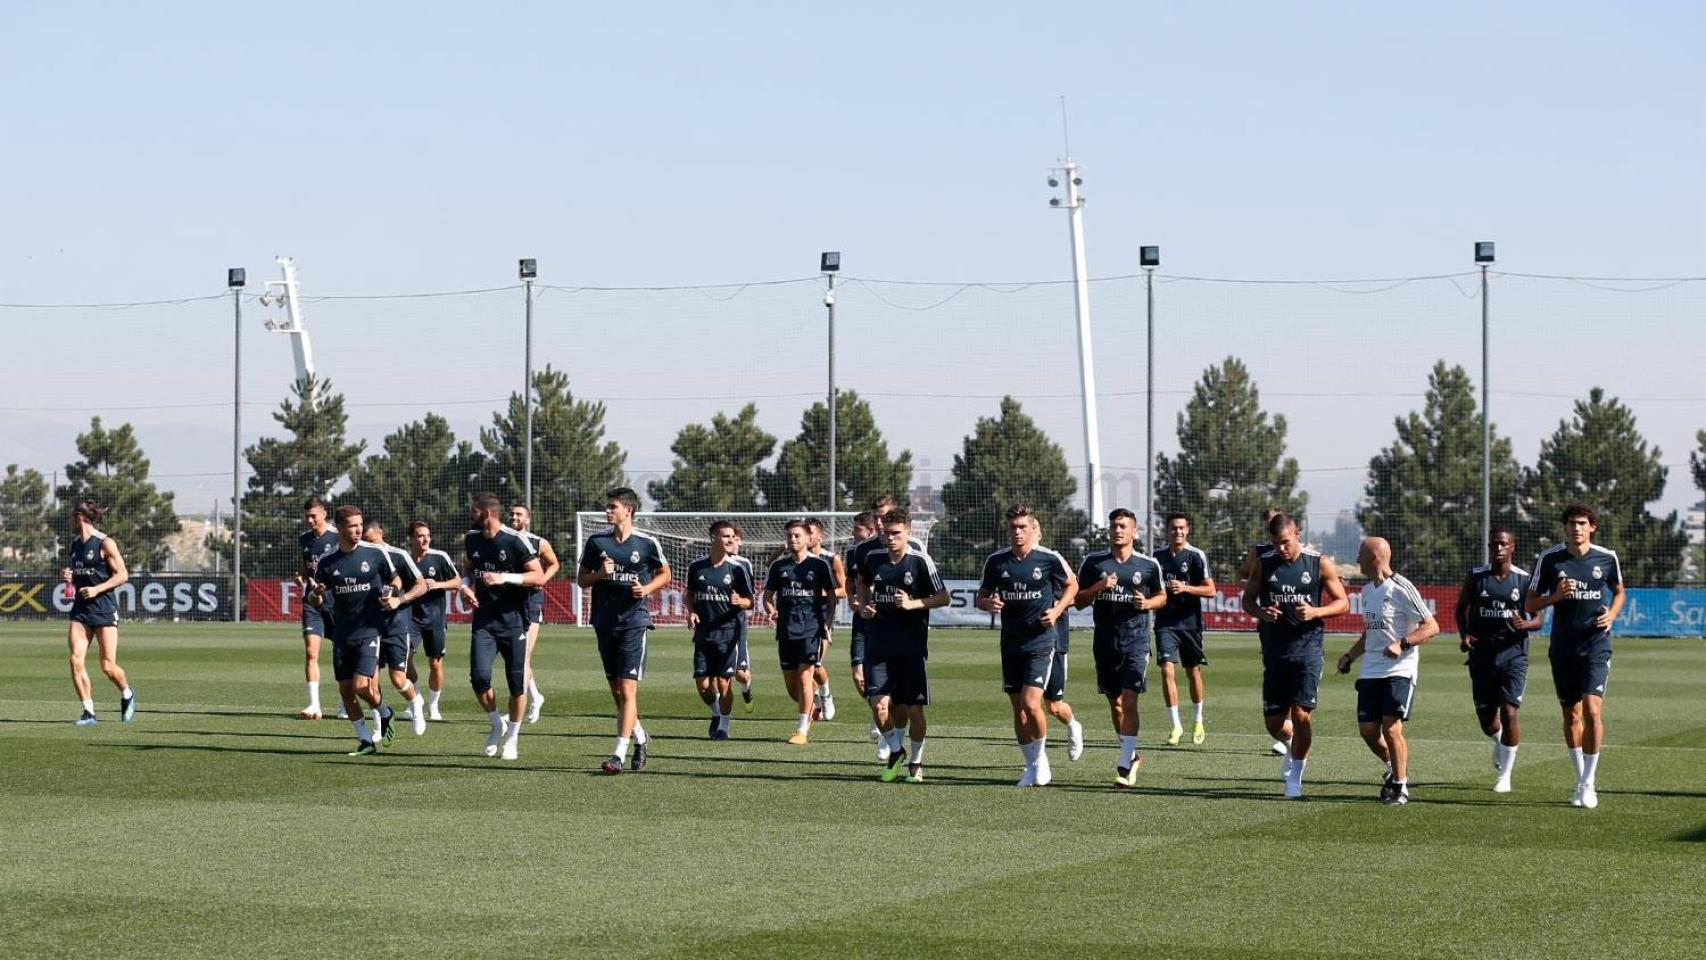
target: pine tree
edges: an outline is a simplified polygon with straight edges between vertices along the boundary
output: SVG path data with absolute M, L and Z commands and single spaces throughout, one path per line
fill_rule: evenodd
M 877 495 L 890 494 L 900 503 L 907 502 L 912 472 L 910 452 L 903 450 L 892 459 L 868 402 L 851 390 L 837 393 L 836 467 L 836 502 L 826 508 L 833 511 L 859 510 Z M 759 470 L 759 483 L 767 509 L 778 511 L 825 511 L 828 479 L 828 404 L 818 401 L 803 413 L 799 435 L 783 443 L 774 470 Z
M 1230 357 L 1205 371 L 1176 424 L 1180 450 L 1176 457 L 1157 456 L 1156 516 L 1176 511 L 1188 513 L 1193 519 L 1193 541 L 1208 554 L 1216 579 L 1231 583 L 1251 543 L 1258 539 L 1261 511 L 1272 504 L 1302 520 L 1308 496 L 1296 490 L 1299 469 L 1296 459 L 1284 456 L 1287 425 L 1284 415 L 1270 416 L 1262 409 L 1258 390 L 1241 360 Z
M 1075 570 L 1089 523 L 1086 514 L 1070 504 L 1077 487 L 1063 452 L 1022 410 L 1019 402 L 1010 396 L 1002 398 L 998 416 L 980 418 L 953 463 L 952 474 L 941 490 L 944 516 L 932 531 L 931 553 L 944 570 L 960 575 L 977 576 L 987 555 L 1008 545 L 1005 511 L 1021 501 L 1032 507 L 1043 530 L 1042 544 L 1065 554 Z
M 365 516 L 382 520 L 390 542 L 401 547 L 406 540 L 408 523 L 419 519 L 428 523 L 438 544 L 452 543 L 450 550 L 455 556 L 454 537 L 467 528 L 469 502 L 483 471 L 485 457 L 467 441 L 457 441 L 446 419 L 430 413 L 424 419 L 406 424 L 384 438 L 381 453 L 371 455 L 350 471 L 350 485 L 340 499 L 361 506 Z
M 38 470 L 30 469 L 20 470 L 16 463 L 6 466 L 4 479 L 0 479 L 0 566 L 23 570 L 44 570 L 56 566 L 55 514 L 49 482 Z
M 572 537 L 574 511 L 601 509 L 607 490 L 625 483 L 624 466 L 627 456 L 615 442 L 605 441 L 605 405 L 600 402 L 575 400 L 567 373 L 548 367 L 534 373 L 533 450 L 533 530 L 555 541 Z M 523 395 L 511 394 L 506 409 L 493 415 L 493 426 L 482 430 L 480 437 L 487 464 L 483 485 L 509 502 L 521 502 L 525 487 L 525 412 Z
M 657 509 L 669 511 L 751 511 L 760 509 L 758 481 L 759 465 L 773 454 L 778 440 L 756 425 L 757 407 L 748 402 L 733 419 L 720 412 L 714 415 L 709 426 L 694 423 L 683 427 L 670 447 L 674 455 L 670 477 L 650 483 L 647 490 Z
M 1434 364 L 1422 410 L 1395 419 L 1396 440 L 1371 459 L 1365 501 L 1357 513 L 1367 535 L 1386 537 L 1393 545 L 1398 569 L 1416 582 L 1440 584 L 1459 583 L 1468 570 L 1486 559 L 1480 540 L 1482 509 L 1482 419 L 1468 374 L 1461 366 L 1447 367 L 1443 361 Z M 1510 441 L 1494 434 L 1491 450 L 1491 485 L 1494 525 L 1516 522 L 1516 492 L 1520 470 L 1512 454 Z
M 1686 536 L 1675 511 L 1662 518 L 1648 511 L 1647 504 L 1662 498 L 1668 474 L 1658 448 L 1650 446 L 1640 433 L 1632 411 L 1615 398 L 1607 398 L 1603 389 L 1595 386 L 1586 400 L 1577 400 L 1571 419 L 1561 421 L 1552 435 L 1543 441 L 1536 466 L 1523 474 L 1522 504 L 1526 525 L 1524 543 L 1538 551 L 1561 540 L 1561 511 L 1578 500 L 1594 508 L 1600 519 L 1595 541 L 1618 553 L 1624 581 L 1633 586 L 1662 586 L 1675 582 L 1681 572 Z
M 244 573 L 251 576 L 285 577 L 300 566 L 298 545 L 303 503 L 314 495 L 330 501 L 334 489 L 356 464 L 366 444 L 346 442 L 347 416 L 342 395 L 333 391 L 331 381 L 309 376 L 292 383 L 291 394 L 271 416 L 289 434 L 286 438 L 265 437 L 243 452 L 250 468 L 243 503 Z
M 102 530 L 116 540 L 132 572 L 162 570 L 172 557 L 167 539 L 179 531 L 180 523 L 174 511 L 173 494 L 160 492 L 148 479 L 150 461 L 144 456 L 131 425 L 127 423 L 112 431 L 104 428 L 100 417 L 93 417 L 89 431 L 75 438 L 80 460 L 66 466 L 66 482 L 55 491 L 60 502 L 70 505 L 88 498 L 107 510 L 100 524 Z

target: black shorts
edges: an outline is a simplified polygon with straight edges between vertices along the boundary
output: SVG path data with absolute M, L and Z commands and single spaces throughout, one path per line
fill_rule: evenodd
M 1319 656 L 1305 659 L 1274 658 L 1265 660 L 1262 686 L 1263 708 L 1264 716 L 1284 713 L 1294 706 L 1313 711 L 1317 705 L 1318 687 L 1323 665 L 1323 659 Z
M 423 624 L 417 621 L 412 626 L 413 632 L 428 659 L 438 660 L 445 656 L 447 642 L 446 629 L 442 621 L 429 624 Z
M 1186 668 L 1194 668 L 1207 663 L 1201 630 L 1179 627 L 1160 627 L 1156 634 L 1156 661 L 1176 663 Z
M 526 630 L 524 625 L 514 626 L 488 624 L 473 628 L 471 635 L 470 658 L 470 680 L 475 692 L 482 695 L 492 689 L 494 664 L 500 656 L 504 663 L 506 682 L 510 696 L 520 696 L 526 689 Z
M 696 679 L 710 677 L 731 677 L 737 670 L 739 648 L 739 630 L 734 624 L 728 624 L 708 631 L 702 627 L 696 631 L 693 641 L 693 675 Z
M 1148 648 L 1146 643 L 1127 647 L 1097 648 L 1093 650 L 1098 691 L 1108 697 L 1118 696 L 1126 690 L 1141 694 L 1146 692 L 1146 678 L 1148 658 Z
M 334 678 L 340 682 L 349 681 L 358 676 L 374 676 L 378 669 L 381 640 L 377 635 L 367 639 L 349 640 L 332 640 L 332 647 Z
M 647 640 L 650 627 L 645 626 L 596 627 L 597 645 L 607 681 L 628 680 L 643 681 L 647 650 Z
M 526 598 L 524 610 L 525 622 L 529 624 L 544 624 L 544 593 L 542 589 L 529 590 Z
M 1043 697 L 1046 702 L 1061 702 L 1065 700 L 1068 671 L 1068 653 L 1057 648 L 1054 654 L 1048 681 L 1043 688 Z
M 1053 633 L 1047 634 L 1048 647 L 1003 649 L 1001 653 L 1002 677 L 1002 688 L 1005 693 L 1012 694 L 1027 686 L 1047 690 L 1053 669 L 1056 652 L 1053 647 Z
M 109 594 L 104 594 L 93 602 L 75 601 L 69 615 L 69 621 L 83 625 L 87 630 L 118 625 L 116 598 Z
M 408 668 L 410 655 L 412 651 L 412 632 L 382 637 L 378 657 L 378 665 L 390 670 L 404 670 Z
M 324 638 L 331 635 L 333 623 L 330 611 L 303 601 L 301 608 L 301 614 L 300 618 L 303 637 L 312 635 Z
M 1589 695 L 1605 697 L 1612 651 L 1602 650 L 1583 656 L 1572 653 L 1550 657 L 1555 690 L 1560 704 L 1567 705 L 1578 703 Z
M 737 670 L 750 670 L 750 662 L 747 626 L 743 618 L 740 626 L 737 644 Z
M 1520 707 L 1524 696 L 1529 661 L 1527 656 L 1519 656 L 1483 659 L 1472 654 L 1467 665 L 1471 682 L 1472 698 L 1477 711 L 1495 710 L 1505 705 Z
M 868 621 L 855 615 L 849 643 L 850 662 L 855 667 L 865 664 L 867 660 L 867 647 Z
M 784 671 L 792 671 L 821 664 L 822 656 L 822 637 L 814 636 L 807 639 L 787 638 L 779 635 L 777 642 L 780 668 Z
M 1357 695 L 1357 718 L 1359 723 L 1379 723 L 1384 717 L 1393 717 L 1406 721 L 1410 719 L 1416 683 L 1410 678 L 1399 676 L 1390 677 L 1359 679 L 1354 682 Z
M 926 658 L 920 655 L 894 654 L 873 657 L 866 662 L 865 694 L 867 698 L 881 696 L 889 698 L 892 703 L 907 706 L 927 706 L 930 702 L 930 698 Z

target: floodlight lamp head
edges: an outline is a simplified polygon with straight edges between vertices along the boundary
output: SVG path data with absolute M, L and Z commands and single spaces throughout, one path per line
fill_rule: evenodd
M 228 288 L 240 288 L 246 286 L 246 269 L 241 267 L 228 268 L 227 275 L 227 282 Z
M 1060 184 L 1058 178 L 1052 175 L 1047 180 L 1048 185 L 1052 188 L 1058 188 Z
M 537 269 L 536 260 L 532 258 L 524 258 L 519 260 L 518 267 L 518 275 L 521 280 L 531 280 L 537 278 Z
M 839 272 L 841 264 L 839 251 L 827 251 L 820 254 L 820 272 L 829 273 Z
M 1062 204 L 1060 198 L 1056 197 L 1050 197 L 1049 203 L 1051 207 L 1058 207 Z
M 1495 262 L 1495 244 L 1491 241 L 1479 241 L 1474 244 L 1474 259 L 1477 264 L 1489 264 Z
M 1072 181 L 1073 185 L 1077 186 L 1081 186 L 1083 181 L 1081 177 L 1073 176 Z
M 1153 268 L 1160 266 L 1160 250 L 1159 246 L 1149 245 L 1140 247 L 1140 266 L 1147 268 Z

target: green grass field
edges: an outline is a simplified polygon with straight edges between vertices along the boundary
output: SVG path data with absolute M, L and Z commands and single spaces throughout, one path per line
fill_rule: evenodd
M 1117 746 L 1090 668 L 1087 637 L 1069 691 L 1092 744 L 1076 765 L 1053 746 L 1054 786 L 1023 791 L 990 633 L 938 631 L 932 639 L 933 728 L 924 785 L 882 784 L 840 647 L 831 655 L 841 714 L 802 749 L 782 743 L 792 724 L 772 658 L 760 655 L 757 712 L 735 717 L 732 742 L 712 743 L 689 677 L 690 645 L 680 630 L 657 633 L 641 702 L 656 740 L 649 771 L 609 778 L 594 774 L 613 731 L 590 633 L 547 627 L 536 663 L 548 697 L 545 718 L 521 736 L 522 760 L 508 765 L 479 755 L 486 727 L 465 687 L 465 656 L 453 642 L 446 721 L 374 758 L 354 759 L 348 723 L 292 719 L 302 701 L 298 640 L 290 626 L 127 625 L 122 653 L 143 707 L 134 725 L 116 723 L 115 691 L 96 673 L 100 725 L 75 729 L 61 624 L 6 625 L 0 641 L 0 957 L 240 957 L 707 956 L 1224 957 L 1699 957 L 1706 918 L 1706 642 L 1619 639 L 1598 811 L 1575 810 L 1544 656 L 1537 656 L 1513 794 L 1491 794 L 1490 749 L 1473 721 L 1461 658 L 1447 642 L 1426 648 L 1413 736 L 1413 803 L 1390 809 L 1374 801 L 1380 769 L 1356 736 L 1350 679 L 1324 679 L 1306 801 L 1284 801 L 1259 721 L 1258 664 L 1249 638 L 1212 638 L 1206 744 L 1167 749 L 1157 681 L 1146 701 L 1141 789 L 1111 789 Z

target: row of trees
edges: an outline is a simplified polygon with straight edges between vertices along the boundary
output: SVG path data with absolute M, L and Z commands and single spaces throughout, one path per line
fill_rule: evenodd
M 432 413 L 385 436 L 376 452 L 348 439 L 344 398 L 324 379 L 299 381 L 273 416 L 280 430 L 244 451 L 250 468 L 243 512 L 246 570 L 278 573 L 293 568 L 301 502 L 310 495 L 358 502 L 401 533 L 407 519 L 426 519 L 444 540 L 463 529 L 468 495 L 483 488 L 517 499 L 523 486 L 523 398 L 515 393 L 474 442 L 456 438 L 446 419 Z M 1577 498 L 1596 505 L 1602 516 L 1601 539 L 1617 548 L 1633 583 L 1670 583 L 1682 572 L 1685 535 L 1675 513 L 1658 517 L 1647 508 L 1663 491 L 1669 469 L 1638 431 L 1632 411 L 1596 387 L 1546 439 L 1532 468 L 1517 464 L 1509 439 L 1495 435 L 1492 449 L 1494 521 L 1516 528 L 1528 554 L 1555 540 L 1561 506 Z M 1208 552 L 1219 578 L 1229 578 L 1252 538 L 1261 507 L 1272 503 L 1301 516 L 1307 509 L 1296 459 L 1286 455 L 1288 421 L 1263 409 L 1259 391 L 1243 363 L 1232 357 L 1205 370 L 1177 421 L 1178 454 L 1157 458 L 1156 513 L 1180 510 L 1193 515 L 1196 542 Z M 1480 558 L 1481 419 L 1468 373 L 1440 362 L 1431 372 L 1423 408 L 1396 420 L 1394 441 L 1372 458 L 1358 517 L 1366 530 L 1402 545 L 1405 572 L 1426 582 L 1452 582 Z M 1005 505 L 1024 499 L 1037 509 L 1049 544 L 1076 558 L 1094 539 L 1091 518 L 1071 504 L 1078 487 L 1062 449 L 1008 396 L 964 438 L 940 494 L 943 514 L 932 535 L 932 552 L 947 571 L 968 575 L 1002 542 Z M 683 427 L 672 444 L 672 470 L 645 490 L 655 510 L 808 512 L 823 509 L 829 411 L 820 401 L 804 411 L 797 436 L 782 442 L 758 426 L 756 405 Z M 567 374 L 549 367 L 535 375 L 534 499 L 539 529 L 562 536 L 577 510 L 598 510 L 605 490 L 625 482 L 626 453 L 606 436 L 604 404 L 574 398 Z M 112 507 L 107 527 L 145 567 L 165 560 L 165 539 L 178 531 L 171 494 L 157 491 L 130 425 L 107 431 L 98 417 L 77 441 L 79 457 L 54 495 L 62 504 L 88 496 Z M 850 390 L 837 396 L 837 509 L 857 509 L 879 492 L 903 494 L 912 486 L 911 452 L 891 453 L 867 401 Z M 0 546 L 11 565 L 51 564 L 62 523 L 43 476 L 13 465 L 0 482 Z M 1690 461 L 1695 483 L 1706 491 L 1706 429 Z

